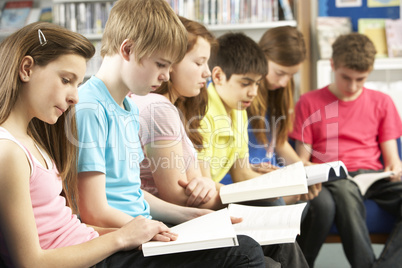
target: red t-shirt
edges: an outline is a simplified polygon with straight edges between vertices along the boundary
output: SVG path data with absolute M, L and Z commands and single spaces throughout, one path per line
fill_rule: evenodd
M 364 88 L 362 93 L 356 100 L 350 101 L 344 101 L 340 100 L 330 92 L 328 86 L 321 89 L 312 91 L 302 95 L 296 106 L 294 130 L 289 136 L 292 138 L 303 142 L 312 145 L 312 153 L 311 162 L 318 163 L 340 160 L 344 162 L 349 171 L 355 171 L 359 169 L 369 169 L 378 170 L 384 168 L 379 159 L 381 152 L 379 144 L 386 141 L 400 137 L 402 134 L 402 125 L 400 117 L 391 98 L 387 95 L 381 92 Z

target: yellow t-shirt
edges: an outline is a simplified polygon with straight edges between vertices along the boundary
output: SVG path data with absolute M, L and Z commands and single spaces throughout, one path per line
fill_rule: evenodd
M 223 177 L 227 174 L 234 163 L 238 159 L 248 157 L 248 147 L 247 114 L 245 110 L 232 110 L 229 117 L 226 111 L 223 103 L 216 91 L 215 86 L 211 83 L 208 88 L 208 109 L 206 114 L 201 122 L 200 131 L 204 140 L 204 149 L 198 153 L 198 159 L 209 162 L 210 166 L 212 179 L 216 182 L 221 181 Z

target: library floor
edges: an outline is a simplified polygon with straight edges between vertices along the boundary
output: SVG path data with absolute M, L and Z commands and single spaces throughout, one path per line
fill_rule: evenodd
M 346 268 L 350 267 L 350 266 L 344 254 L 341 243 L 327 243 L 323 245 L 323 246 L 315 263 L 315 268 Z M 379 256 L 383 248 L 384 244 L 373 244 L 373 249 L 377 257 Z

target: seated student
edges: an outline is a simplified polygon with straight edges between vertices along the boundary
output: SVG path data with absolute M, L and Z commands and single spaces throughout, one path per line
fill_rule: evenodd
M 141 173 L 142 187 L 166 201 L 181 205 L 188 205 L 198 207 L 205 207 L 213 209 L 223 207 L 219 195 L 212 180 L 201 176 L 201 172 L 196 162 L 196 153 L 193 144 L 200 144 L 202 137 L 197 129 L 201 120 L 205 113 L 207 101 L 207 94 L 205 86 L 206 79 L 211 74 L 207 63 L 210 55 L 211 44 L 216 44 L 215 40 L 205 27 L 199 23 L 180 17 L 188 32 L 189 43 L 186 54 L 182 61 L 173 65 L 171 69 L 170 81 L 164 83 L 156 91 L 145 96 L 139 96 L 132 94 L 131 97 L 139 107 L 140 121 L 140 138 L 144 147 L 146 157 L 141 166 Z M 276 259 L 279 266 L 282 261 L 278 256 L 293 253 L 287 249 L 294 246 L 290 244 L 285 246 L 281 245 L 267 246 L 265 251 L 275 255 L 268 255 L 272 264 Z M 216 193 L 208 201 L 206 197 L 208 191 Z M 196 181 L 196 188 L 190 190 L 188 189 L 193 181 Z M 275 249 L 268 252 L 268 248 Z M 204 185 L 210 185 L 209 189 Z
M 294 108 L 293 102 L 295 86 L 293 76 L 299 71 L 300 67 L 306 56 L 306 49 L 303 34 L 294 27 L 288 26 L 269 28 L 259 40 L 259 46 L 263 51 L 268 62 L 268 73 L 260 84 L 258 97 L 247 110 L 249 121 L 248 130 L 250 140 L 249 145 L 250 159 L 252 166 L 257 172 L 266 173 L 280 166 L 285 166 L 301 160 L 288 141 L 288 133 L 292 130 L 294 117 L 292 112 Z M 328 234 L 326 231 L 320 232 L 320 230 L 326 230 L 333 225 L 333 214 L 327 217 L 320 217 L 303 221 L 307 210 L 305 208 L 301 228 L 301 233 L 307 232 L 306 228 L 314 230 L 315 235 L 307 240 L 298 237 L 299 244 L 310 266 L 317 255 Z M 299 200 L 306 201 L 315 198 L 321 190 L 321 183 L 310 186 L 308 194 L 282 197 L 289 205 Z M 328 213 L 328 206 L 314 206 L 314 215 Z M 310 165 L 308 160 L 303 164 Z
M 200 166 L 203 175 L 211 178 L 219 185 L 220 180 L 229 172 L 235 182 L 242 181 L 261 175 L 251 169 L 248 157 L 247 117 L 246 108 L 250 106 L 257 93 L 259 84 L 267 72 L 267 64 L 264 54 L 258 46 L 252 39 L 241 33 L 227 33 L 217 39 L 219 45 L 212 49 L 209 66 L 212 71 L 212 82 L 207 89 L 208 95 L 208 110 L 201 122 L 200 131 L 203 141 L 201 150 L 197 157 L 201 161 Z M 280 245 L 284 248 L 288 247 L 286 253 L 292 252 L 293 258 L 281 261 L 282 267 L 307 267 L 307 263 L 299 248 L 298 243 Z M 267 204 L 264 199 L 262 205 Z M 265 253 L 267 248 L 263 246 Z
M 188 32 L 188 42 L 186 54 L 182 61 L 173 65 L 170 72 L 170 80 L 164 83 L 153 93 L 144 96 L 130 95 L 139 108 L 140 122 L 140 129 L 139 136 L 144 149 L 145 158 L 141 165 L 141 188 L 169 202 L 180 205 L 216 209 L 223 207 L 214 182 L 209 178 L 202 177 L 201 173 L 196 160 L 196 152 L 192 142 L 198 143 L 203 139 L 197 129 L 201 119 L 205 114 L 207 101 L 206 80 L 211 74 L 208 65 L 211 47 L 216 41 L 212 34 L 201 24 L 183 17 L 179 17 Z
M 138 267 L 199 265 L 197 261 L 205 265 L 211 265 L 217 261 L 216 256 L 227 257 L 229 267 L 240 265 L 251 268 L 250 262 L 261 262 L 263 255 L 258 243 L 246 244 L 254 248 L 250 249 L 243 246 L 223 249 L 212 252 L 179 254 L 169 262 L 168 257 L 143 257 L 142 252 L 137 249 L 141 244 L 150 240 L 170 241 L 176 238 L 163 223 L 142 217 L 138 217 L 119 229 L 92 228 L 81 223 L 73 213 L 77 212 L 76 201 L 76 157 L 77 147 L 72 142 L 76 136 L 76 127 L 74 117 L 74 105 L 78 100 L 77 86 L 84 80 L 87 60 L 93 56 L 95 49 L 89 40 L 80 35 L 50 23 L 40 22 L 27 25 L 9 36 L 0 45 L 0 55 L 3 61 L 0 65 L 1 74 L 0 109 L 0 264 L 9 267 L 106 267 Z
M 396 141 L 402 134 L 402 123 L 394 104 L 390 97 L 383 93 L 365 88 L 364 83 L 373 68 L 376 51 L 374 45 L 366 36 L 356 33 L 339 36 L 332 46 L 333 50 L 331 64 L 334 75 L 334 82 L 324 88 L 312 91 L 302 95 L 296 106 L 296 114 L 294 130 L 289 136 L 297 140 L 296 151 L 303 160 L 318 163 L 340 160 L 344 162 L 351 176 L 368 171 L 391 170 L 395 172 L 394 176 L 374 183 L 363 197 L 354 182 L 346 179 L 327 182 L 323 184 L 323 188 L 318 197 L 310 201 L 310 209 L 306 217 L 311 215 L 311 209 L 323 202 L 328 205 L 329 210 L 335 209 L 335 222 L 342 240 L 342 244 L 347 258 L 352 267 L 398 267 L 402 262 L 402 241 L 401 203 L 402 199 L 401 164 L 398 154 Z M 380 256 L 377 261 L 372 248 L 365 220 L 365 207 L 363 203 L 364 199 L 371 199 L 378 203 L 380 207 L 395 215 L 398 220 L 396 225 Z M 315 235 L 314 231 L 309 232 L 302 232 L 301 237 L 307 240 Z M 382 153 L 384 165 L 378 160 Z M 323 218 L 328 215 L 315 215 Z
M 159 87 L 161 83 L 169 78 L 169 71 L 171 64 L 180 60 L 184 56 L 187 43 L 187 32 L 166 1 L 162 0 L 119 0 L 114 4 L 106 25 L 102 41 L 102 51 L 103 61 L 99 71 L 80 88 L 76 114 L 79 140 L 78 179 L 80 216 L 85 223 L 98 226 L 119 228 L 132 220 L 148 222 L 152 218 L 171 224 L 176 224 L 210 212 L 210 210 L 178 206 L 164 201 L 140 189 L 139 164 L 143 157 L 138 137 L 138 109 L 126 95 L 130 92 L 137 94 L 147 94 L 151 89 Z M 260 267 L 264 265 L 264 257 L 258 243 L 246 236 L 239 236 L 240 247 L 233 247 L 156 257 L 157 262 L 139 263 L 138 267 L 157 266 L 193 266 L 202 267 L 211 266 L 218 267 L 222 266 L 231 267 L 239 266 L 250 267 Z M 162 227 L 158 230 L 145 226 L 138 227 L 133 234 L 138 234 L 145 242 L 154 236 L 161 241 L 172 236 L 164 224 L 159 223 Z

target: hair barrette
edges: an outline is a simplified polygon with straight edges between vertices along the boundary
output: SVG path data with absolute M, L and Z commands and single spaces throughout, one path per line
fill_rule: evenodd
M 39 29 L 38 28 L 38 33 L 40 45 L 43 46 L 47 44 L 47 41 L 45 36 L 41 30 Z

